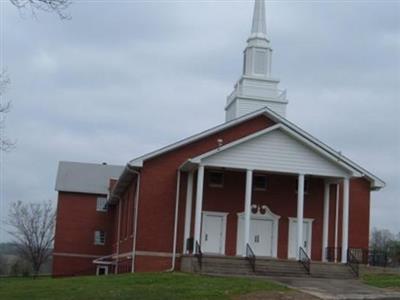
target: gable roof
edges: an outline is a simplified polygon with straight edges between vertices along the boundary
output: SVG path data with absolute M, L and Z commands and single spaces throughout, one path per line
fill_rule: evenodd
M 56 181 L 55 190 L 65 192 L 75 192 L 108 195 L 109 181 L 112 178 L 118 178 L 124 169 L 123 166 L 100 164 L 60 161 L 59 163 Z
M 385 186 L 385 182 L 362 167 L 321 141 L 311 135 L 293 123 L 267 107 L 265 107 L 258 110 L 222 124 L 197 134 L 144 155 L 132 160 L 128 163 L 130 166 L 138 168 L 142 167 L 144 161 L 150 159 L 188 144 L 213 134 L 224 130 L 261 115 L 264 115 L 275 122 L 284 125 L 287 130 L 301 138 L 306 142 L 319 148 L 319 150 L 323 152 L 327 155 L 331 156 L 344 165 L 359 172 L 361 176 L 365 176 L 370 182 L 373 190 L 377 190 Z
M 293 173 L 304 173 L 309 175 L 330 176 L 355 176 L 360 177 L 361 175 L 358 171 L 345 164 L 315 145 L 308 142 L 294 132 L 289 128 L 279 122 L 278 124 L 266 128 L 212 150 L 190 159 L 183 165 L 183 169 L 199 164 L 237 168 L 250 168 L 258 170 L 270 170 Z

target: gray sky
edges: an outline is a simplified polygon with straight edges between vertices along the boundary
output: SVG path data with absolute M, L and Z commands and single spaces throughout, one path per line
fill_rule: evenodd
M 5 218 L 8 203 L 16 200 L 33 201 L 56 199 L 54 188 L 58 160 L 122 164 L 135 157 L 223 122 L 225 100 L 242 71 L 242 53 L 251 27 L 252 1 L 76 1 L 69 9 L 73 19 L 61 22 L 55 14 L 38 13 L 36 20 L 28 13 L 22 15 L 7 1 L 1 0 L 1 43 L 2 67 L 7 69 L 12 82 L 6 95 L 14 105 L 6 120 L 6 134 L 17 141 L 15 151 L 1 155 L 1 196 L 0 217 Z M 273 75 L 281 79 L 280 88 L 288 88 L 288 119 L 343 153 L 386 181 L 388 186 L 382 191 L 372 193 L 372 225 L 400 231 L 400 123 L 400 1 L 267 1 L 267 31 L 273 47 Z

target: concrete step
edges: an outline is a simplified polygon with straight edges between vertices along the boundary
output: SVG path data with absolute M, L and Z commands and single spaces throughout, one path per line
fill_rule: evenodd
M 349 266 L 342 264 L 328 263 L 314 262 L 311 265 L 311 277 L 322 278 L 343 279 L 347 279 L 354 278 L 355 276 L 353 272 L 350 268 Z
M 325 278 L 338 279 L 350 279 L 355 277 L 349 266 L 340 264 L 316 262 L 311 262 L 311 269 L 310 274 L 307 273 L 303 265 L 297 261 L 293 260 L 286 260 L 263 258 L 256 258 L 256 268 L 254 272 L 249 262 L 246 258 L 240 257 L 204 256 L 203 255 L 201 269 L 196 258 L 192 258 L 192 271 L 204 274 L 227 275 L 261 276 L 303 277 Z

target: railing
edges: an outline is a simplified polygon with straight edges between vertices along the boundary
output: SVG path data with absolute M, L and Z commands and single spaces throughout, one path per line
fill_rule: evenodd
M 200 269 L 201 269 L 202 265 L 202 259 L 203 253 L 202 253 L 200 244 L 199 244 L 197 240 L 195 246 L 195 255 L 197 258 Z
M 327 247 L 325 250 L 325 257 L 328 262 L 340 262 L 341 260 L 341 247 Z M 336 261 L 335 259 L 336 257 Z
M 248 260 L 252 268 L 253 272 L 255 272 L 256 258 L 256 257 L 253 251 L 248 243 L 246 245 L 246 257 Z
M 356 257 L 353 253 L 351 249 L 348 249 L 347 254 L 347 263 L 349 267 L 350 267 L 356 276 L 357 277 L 359 277 L 359 262 Z
M 302 247 L 299 247 L 299 262 L 303 265 L 307 272 L 307 274 L 310 274 L 311 261 L 307 254 Z

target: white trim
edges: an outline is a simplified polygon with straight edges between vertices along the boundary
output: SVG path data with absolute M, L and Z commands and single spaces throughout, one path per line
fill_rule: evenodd
M 272 243 L 272 257 L 277 257 L 279 230 L 279 221 L 281 216 L 273 213 L 269 208 L 269 207 L 265 205 L 259 206 L 252 204 L 252 212 L 256 206 L 258 208 L 256 213 L 251 213 L 250 220 L 268 220 L 273 222 Z M 237 232 L 236 255 L 243 255 L 243 251 L 242 244 L 239 238 L 239 231 L 242 229 L 239 227 L 243 226 L 242 222 L 244 222 L 244 212 L 239 212 L 241 213 L 237 213 Z M 262 213 L 261 210 L 265 211 L 265 213 Z
M 288 135 L 317 153 L 332 163 L 339 166 L 340 168 L 345 170 L 345 174 L 348 174 L 357 177 L 362 176 L 359 172 L 343 163 L 322 149 L 296 133 L 293 130 L 282 124 L 277 124 L 266 128 L 222 146 L 216 149 L 211 150 L 189 160 L 192 163 L 198 164 L 202 162 L 206 158 L 241 144 L 272 132 L 276 130 L 281 130 Z M 266 170 L 260 169 L 260 171 L 275 171 L 273 170 Z M 343 176 L 343 173 L 341 173 L 337 176 Z M 322 174 L 312 174 L 315 175 L 324 175 Z M 293 172 L 294 175 L 297 172 Z M 207 166 L 209 165 L 203 164 Z
M 263 109 L 258 110 L 235 119 L 216 126 L 200 133 L 181 140 L 175 143 L 166 146 L 157 150 L 151 152 L 142 156 L 136 158 L 130 161 L 129 164 L 134 167 L 142 167 L 144 161 L 148 159 L 162 154 L 192 142 L 196 141 L 205 137 L 234 126 L 241 123 L 260 115 L 264 114 L 266 108 L 261 108 Z
M 207 216 L 212 216 L 221 217 L 222 219 L 222 227 L 221 246 L 221 252 L 216 254 L 220 254 L 225 255 L 226 236 L 227 218 L 228 212 L 207 211 L 202 211 L 202 228 L 204 228 L 203 224 L 205 219 L 204 217 Z M 202 239 L 202 234 L 200 239 L 201 241 Z M 206 253 L 208 253 L 204 251 L 204 249 L 201 249 Z M 215 254 L 217 253 L 212 253 Z
M 290 257 L 290 255 L 291 243 L 296 242 L 297 245 L 297 241 L 291 241 L 293 240 L 292 237 L 293 235 L 291 229 L 293 226 L 294 221 L 298 222 L 296 217 L 288 217 L 289 221 L 288 232 L 288 251 L 287 255 L 288 259 L 292 259 L 294 257 Z M 307 238 L 309 242 L 309 246 L 307 250 L 307 254 L 311 259 L 312 243 L 312 230 L 314 219 L 312 218 L 303 218 L 303 222 L 309 223 L 310 227 L 309 233 Z
M 69 257 L 86 258 L 99 258 L 103 256 L 99 255 L 89 254 L 69 253 L 59 252 L 55 252 L 51 254 L 54 256 L 62 256 Z
M 191 143 L 207 136 L 226 129 L 246 121 L 260 115 L 265 115 L 272 120 L 278 123 L 281 123 L 289 128 L 303 138 L 321 148 L 336 159 L 338 163 L 341 162 L 358 171 L 362 176 L 366 176 L 368 180 L 372 183 L 372 190 L 378 190 L 385 186 L 385 182 L 341 154 L 340 152 L 336 151 L 324 143 L 307 133 L 296 125 L 272 110 L 266 107 L 265 107 L 258 110 L 217 126 L 205 131 L 159 149 L 134 159 L 127 163 L 133 167 L 142 167 L 145 160 L 162 154 L 189 143 Z

